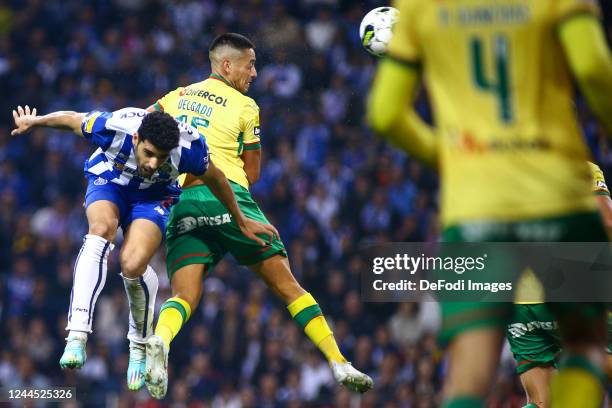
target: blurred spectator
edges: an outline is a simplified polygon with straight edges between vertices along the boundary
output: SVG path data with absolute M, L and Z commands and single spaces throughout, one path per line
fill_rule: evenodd
M 331 225 L 331 220 L 335 215 L 339 209 L 338 200 L 333 196 L 329 192 L 325 186 L 317 183 L 314 187 L 312 195 L 307 200 L 306 207 L 310 216 L 318 222 L 320 228 L 327 231 Z
M 398 310 L 390 319 L 389 324 L 391 335 L 395 342 L 401 345 L 408 344 L 414 344 L 421 338 L 423 331 L 418 316 L 418 304 L 405 302 L 400 304 Z
M 287 12 L 286 6 L 279 2 L 275 2 L 272 6 L 269 12 L 269 20 L 266 24 L 262 24 L 257 38 L 267 50 L 274 50 L 279 49 L 289 51 L 290 47 L 298 45 L 301 41 L 301 28 L 297 20 Z
M 273 58 L 273 63 L 267 65 L 260 70 L 259 78 L 257 83 L 260 91 L 269 92 L 273 95 L 282 99 L 290 99 L 296 97 L 300 89 L 302 81 L 302 73 L 298 66 L 289 61 L 287 51 L 283 49 L 276 49 Z
M 333 383 L 333 378 L 330 371 L 325 362 L 320 356 L 316 350 L 310 349 L 307 355 L 305 363 L 302 367 L 301 378 L 301 394 L 305 399 L 307 401 L 312 401 L 319 395 L 322 387 L 331 387 Z
M 316 17 L 311 21 L 306 24 L 305 29 L 307 42 L 316 52 L 325 52 L 331 44 L 337 30 L 336 23 L 333 19 L 333 15 L 330 9 L 324 7 L 320 7 L 316 14 Z

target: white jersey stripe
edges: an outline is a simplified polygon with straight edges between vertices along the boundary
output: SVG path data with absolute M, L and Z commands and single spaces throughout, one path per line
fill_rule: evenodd
M 101 175 L 103 172 L 108 171 L 112 171 L 112 169 L 108 162 L 102 161 L 101 161 L 96 164 L 88 169 L 89 172 L 96 175 Z
M 124 143 L 125 139 L 126 133 L 121 132 L 117 132 L 110 146 L 106 151 L 106 155 L 110 162 L 115 160 L 121 149 Z

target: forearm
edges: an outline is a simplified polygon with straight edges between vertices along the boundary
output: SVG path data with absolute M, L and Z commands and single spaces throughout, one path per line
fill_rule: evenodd
M 52 113 L 34 118 L 33 123 L 33 127 L 45 127 L 72 131 L 82 137 L 81 124 L 86 114 L 73 111 L 57 111 Z
M 248 172 L 247 170 L 246 174 L 249 185 L 252 185 L 256 183 L 259 179 L 260 174 L 259 171 L 255 172 L 254 171 Z
M 612 58 L 605 39 L 605 35 L 599 21 L 591 16 L 581 15 L 572 18 L 561 25 L 559 35 L 569 64 L 582 92 L 586 98 L 590 107 L 607 130 L 612 132 Z
M 372 129 L 393 144 L 416 158 L 433 167 L 437 167 L 437 141 L 432 128 L 423 122 L 411 106 L 419 79 L 418 71 L 414 68 L 406 67 L 389 60 L 385 60 L 380 63 L 369 100 L 367 118 Z

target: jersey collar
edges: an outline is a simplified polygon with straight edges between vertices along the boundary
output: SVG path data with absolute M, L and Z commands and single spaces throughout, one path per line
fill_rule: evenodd
M 231 87 L 231 84 L 223 77 L 222 76 L 215 73 L 213 73 L 208 77 L 210 78 L 218 80 L 223 82 L 227 85 Z

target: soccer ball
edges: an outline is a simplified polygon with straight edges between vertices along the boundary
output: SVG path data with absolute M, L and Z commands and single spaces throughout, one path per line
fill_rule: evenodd
M 392 29 L 399 16 L 399 12 L 396 8 L 390 7 L 378 7 L 367 13 L 362 20 L 360 25 L 359 32 L 362 44 L 368 52 L 376 56 L 382 56 L 386 51 L 389 43 L 392 37 Z

